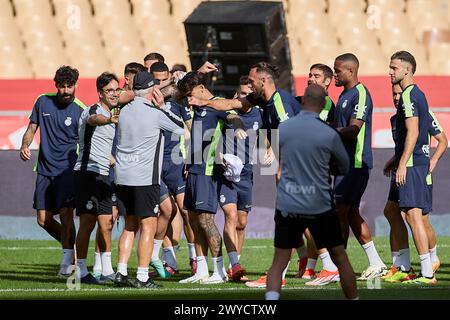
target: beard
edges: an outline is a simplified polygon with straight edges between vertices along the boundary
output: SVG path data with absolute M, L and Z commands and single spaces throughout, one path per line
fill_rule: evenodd
M 57 94 L 58 101 L 62 104 L 66 106 L 70 104 L 74 101 L 75 98 L 74 93 L 72 94 L 61 94 L 63 95 Z

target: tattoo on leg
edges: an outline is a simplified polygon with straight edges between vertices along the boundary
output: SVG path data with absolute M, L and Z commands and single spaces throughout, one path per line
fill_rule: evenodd
M 199 215 L 199 219 L 200 225 L 207 239 L 209 247 L 211 251 L 213 257 L 217 257 L 222 255 L 222 238 L 218 229 L 214 222 L 214 215 L 204 213 Z

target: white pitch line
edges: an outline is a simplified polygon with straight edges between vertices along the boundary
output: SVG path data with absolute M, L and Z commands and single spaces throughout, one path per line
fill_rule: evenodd
M 206 292 L 215 291 L 259 291 L 264 292 L 264 289 L 260 288 L 232 287 L 220 288 L 204 287 L 206 288 L 164 288 L 156 290 L 152 289 L 119 288 L 97 288 L 75 290 L 48 288 L 5 289 L 0 289 L 0 293 L 30 292 L 28 293 L 37 292 L 65 292 L 69 293 L 76 292 L 122 292 L 127 291 L 131 292 L 148 291 L 155 292 L 182 291 L 192 292 L 199 291 L 208 291 Z M 449 289 L 449 287 L 442 286 L 422 287 L 398 286 L 400 287 L 392 287 L 377 289 L 371 289 L 359 288 L 359 290 L 383 290 L 387 289 L 404 290 L 418 289 L 423 290 Z M 331 291 L 342 290 L 339 287 L 333 288 L 323 286 L 313 287 L 304 286 L 300 287 L 296 286 L 297 287 L 286 287 L 281 290 L 284 291 L 302 290 L 313 291 L 318 290 Z

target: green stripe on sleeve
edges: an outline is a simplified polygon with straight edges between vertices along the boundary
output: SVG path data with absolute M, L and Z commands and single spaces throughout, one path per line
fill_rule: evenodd
M 216 149 L 222 133 L 224 125 L 224 121 L 220 118 L 217 125 L 214 133 L 212 139 L 208 153 L 206 165 L 205 174 L 207 176 L 212 176 L 214 167 L 214 163 L 216 154 Z
M 426 180 L 427 185 L 432 185 L 432 174 L 430 173 L 428 173 Z
M 429 109 L 429 114 L 430 114 L 432 118 L 434 123 L 435 123 L 438 130 L 442 132 L 440 133 L 444 132 L 444 131 L 438 120 L 433 111 Z
M 326 96 L 326 102 L 325 106 L 319 115 L 319 117 L 322 121 L 326 121 L 328 118 L 328 116 L 332 106 L 332 102 L 329 96 Z
M 289 119 L 288 115 L 287 115 L 280 95 L 279 92 L 276 92 L 273 98 L 276 111 L 277 115 L 279 119 L 280 123 L 285 121 Z
M 413 107 L 411 103 L 411 92 L 414 86 L 409 86 L 402 94 L 403 106 L 405 114 L 405 117 L 408 118 L 413 117 Z
M 367 96 L 366 91 L 363 85 L 362 84 L 358 84 L 356 87 L 358 91 L 359 95 L 358 107 L 356 119 L 358 119 L 362 120 L 364 116 L 365 106 L 366 108 L 366 102 Z
M 357 137 L 357 141 L 355 155 L 355 168 L 362 168 L 362 158 L 364 146 L 364 140 L 365 136 L 366 124 L 364 123 L 361 128 L 359 133 Z

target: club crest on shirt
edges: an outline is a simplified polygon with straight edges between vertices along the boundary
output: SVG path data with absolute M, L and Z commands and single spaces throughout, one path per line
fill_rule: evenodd
M 423 145 L 422 147 L 422 151 L 428 158 L 429 156 L 429 151 L 430 147 L 427 143 L 427 145 Z
M 159 210 L 159 205 L 156 205 L 153 211 L 155 214 L 158 214 Z
M 253 126 L 253 130 L 256 131 L 259 129 L 259 123 L 258 122 L 254 122 Z
M 88 210 L 92 210 L 93 208 L 93 202 L 89 200 L 86 205 L 86 209 Z
M 64 123 L 67 127 L 71 125 L 72 123 L 72 118 L 71 117 L 67 117 L 65 121 L 64 122 Z
M 220 197 L 220 201 L 221 203 L 225 203 L 226 199 L 225 195 L 221 195 Z
M 200 113 L 201 118 L 202 117 L 205 117 L 207 113 L 207 111 L 206 110 L 202 110 Z
M 348 100 L 345 100 L 342 105 L 342 108 L 345 109 L 348 103 Z

